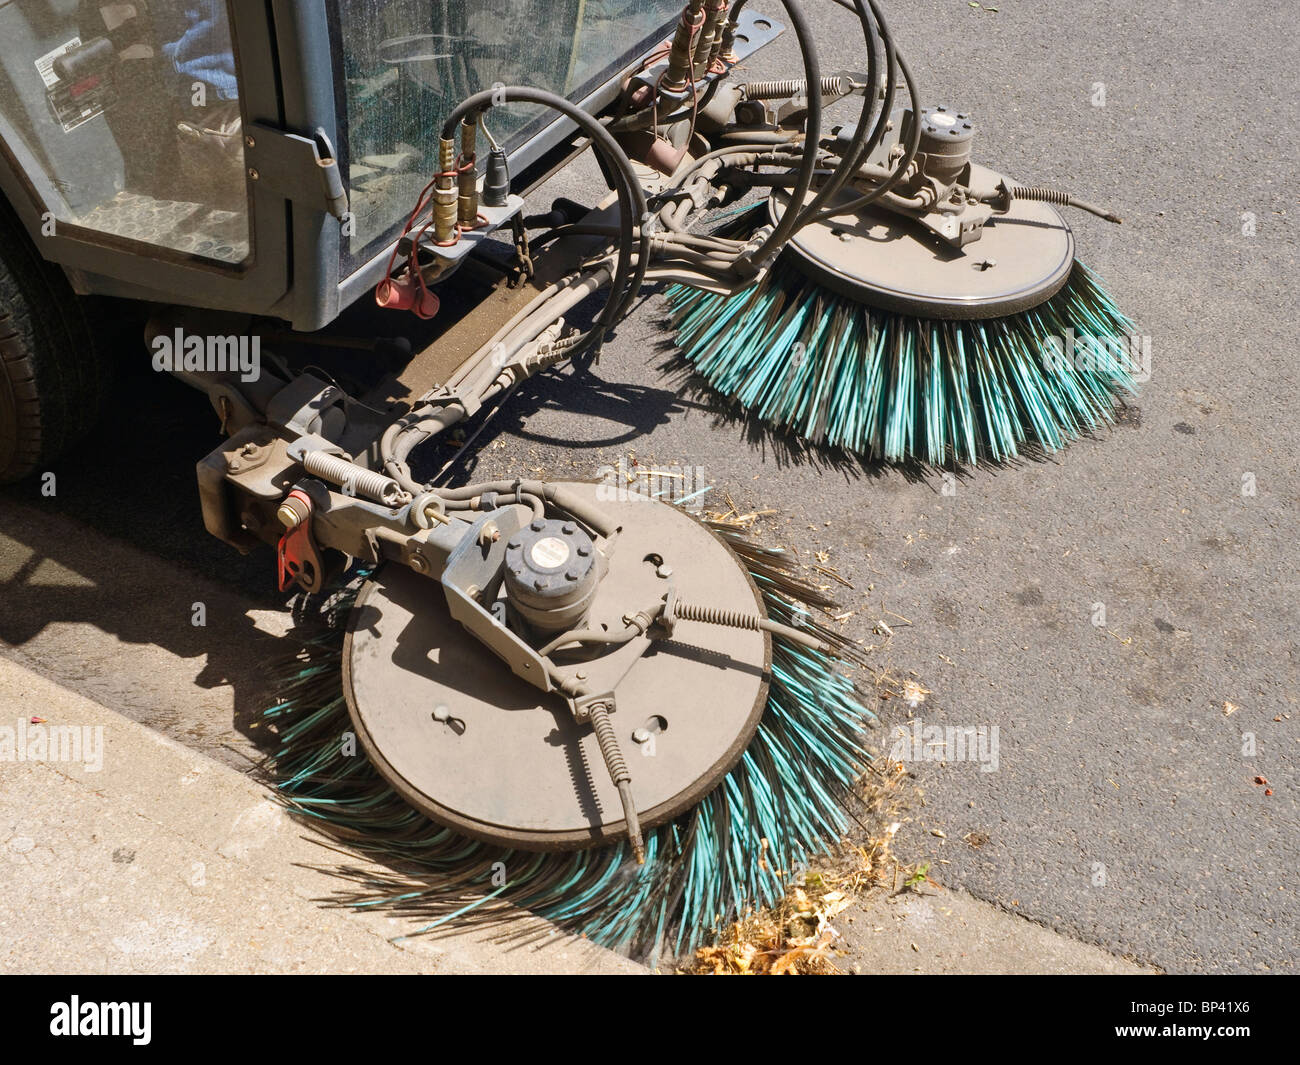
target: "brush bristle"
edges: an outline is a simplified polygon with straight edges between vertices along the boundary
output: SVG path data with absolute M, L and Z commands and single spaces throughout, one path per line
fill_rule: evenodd
M 729 297 L 677 285 L 668 291 L 679 348 L 712 387 L 771 426 L 789 429 L 809 441 L 892 462 L 919 460 L 936 466 L 1015 458 L 1028 443 L 1053 451 L 1090 430 L 1112 423 L 1116 394 L 1135 391 L 1134 329 L 1090 271 L 1077 262 L 1065 286 L 1046 303 L 1015 316 L 973 321 L 929 320 L 877 310 L 830 292 L 782 258 L 757 285 Z
M 266 713 L 282 740 L 273 768 L 278 791 L 288 806 L 353 851 L 401 868 L 390 873 L 352 866 L 336 870 L 355 884 L 337 896 L 338 905 L 383 909 L 429 919 L 412 934 L 429 933 L 448 923 L 498 926 L 524 908 L 598 943 L 647 957 L 690 951 L 754 906 L 772 905 L 785 894 L 794 868 L 838 843 L 850 824 L 846 804 L 868 760 L 861 734 L 871 714 L 858 702 L 853 683 L 820 654 L 774 637 L 769 698 L 759 729 L 739 763 L 713 792 L 682 818 L 646 833 L 646 864 L 638 866 L 626 845 L 561 854 L 524 853 L 468 839 L 430 821 L 405 804 L 360 753 L 349 757 L 342 740 L 352 729 L 340 685 L 342 632 L 329 631 L 310 641 L 282 673 L 279 702 Z M 839 634 L 810 624 L 810 609 L 827 606 L 825 593 L 799 579 L 787 554 L 752 544 L 736 533 L 718 528 L 753 574 L 774 620 L 798 627 L 814 627 L 847 659 L 857 657 Z

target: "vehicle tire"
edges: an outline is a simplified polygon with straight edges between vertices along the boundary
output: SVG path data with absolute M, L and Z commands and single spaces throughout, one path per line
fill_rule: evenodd
M 108 383 L 105 361 L 93 342 L 81 304 L 59 268 L 43 260 L 9 205 L 0 201 L 0 484 L 16 481 L 51 464 L 94 427 L 102 411 Z

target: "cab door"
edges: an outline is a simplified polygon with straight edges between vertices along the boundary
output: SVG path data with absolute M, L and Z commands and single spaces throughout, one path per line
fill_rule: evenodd
M 272 30 L 265 4 L 234 0 L 15 0 L 0 7 L 0 187 L 44 258 L 65 266 L 76 290 L 248 312 L 270 311 L 289 288 L 284 194 L 258 188 L 244 157 L 250 122 L 279 123 L 281 112 Z

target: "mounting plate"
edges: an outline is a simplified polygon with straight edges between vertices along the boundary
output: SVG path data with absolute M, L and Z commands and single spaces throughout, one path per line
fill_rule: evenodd
M 442 588 L 404 567 L 389 565 L 363 587 L 350 618 L 344 652 L 344 690 L 357 733 L 378 770 L 410 804 L 434 820 L 470 836 L 525 850 L 577 849 L 624 837 L 622 807 L 590 726 L 578 724 L 559 692 L 543 692 L 518 676 L 449 614 Z M 770 638 L 766 633 L 679 621 L 673 639 L 656 641 L 642 657 L 629 644 L 587 662 L 564 660 L 564 674 L 585 673 L 598 686 L 613 678 L 616 709 L 611 717 L 627 762 L 642 826 L 649 829 L 691 808 L 714 788 L 738 760 L 757 729 L 767 698 Z M 565 488 L 585 495 L 623 526 L 592 607 L 591 622 L 621 630 L 623 615 L 648 607 L 673 584 L 683 600 L 748 614 L 762 613 L 761 597 L 743 564 L 713 532 L 679 508 L 609 487 L 571 483 Z M 646 728 L 652 739 L 638 744 L 632 734 Z
M 1056 209 L 1047 203 L 1015 200 L 1006 215 L 994 215 L 984 226 L 980 239 L 959 249 L 945 243 L 914 220 L 874 205 L 858 213 L 841 215 L 802 229 L 791 241 L 785 252 L 801 271 L 842 296 L 889 311 L 936 319 L 983 319 L 1016 314 L 1045 302 L 1059 291 L 1071 273 L 1075 249 L 1072 231 Z M 994 188 L 1002 178 L 996 172 L 972 164 L 972 186 Z M 774 220 L 783 213 L 788 197 L 777 194 L 769 198 L 769 210 Z M 844 203 L 861 194 L 845 190 L 835 202 Z

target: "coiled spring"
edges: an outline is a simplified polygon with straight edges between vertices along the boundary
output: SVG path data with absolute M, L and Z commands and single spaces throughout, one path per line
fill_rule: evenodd
M 1030 201 L 1045 202 L 1062 206 L 1070 206 L 1072 202 L 1070 194 L 1058 190 L 1042 187 L 1012 186 L 1013 197 Z
M 806 93 L 808 82 L 803 79 L 754 81 L 744 87 L 746 99 L 759 101 L 792 98 Z M 831 75 L 820 78 L 821 90 L 824 95 L 840 96 L 849 95 L 853 89 L 853 81 L 845 75 Z
M 397 481 L 378 473 L 365 469 L 339 457 L 319 450 L 305 452 L 302 465 L 308 473 L 342 487 L 351 494 L 369 499 L 390 506 L 396 506 L 401 503 L 405 494 Z
M 598 705 L 591 707 L 590 720 L 611 778 L 616 785 L 629 782 L 631 777 L 606 706 Z
M 674 608 L 675 617 L 679 619 L 755 631 L 760 631 L 763 619 L 755 615 L 678 602 Z

